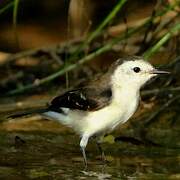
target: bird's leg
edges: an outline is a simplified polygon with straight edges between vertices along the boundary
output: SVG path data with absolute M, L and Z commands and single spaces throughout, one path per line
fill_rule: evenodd
M 87 135 L 83 135 L 80 142 L 80 146 L 82 153 L 84 161 L 85 169 L 87 169 L 87 161 L 85 149 L 88 142 L 89 136 Z
M 101 136 L 101 137 L 97 139 L 96 143 L 99 150 L 101 154 L 101 158 L 104 163 L 106 162 L 106 158 L 102 147 L 101 144 L 103 140 L 104 136 Z
M 106 160 L 104 152 L 101 146 L 101 143 L 98 142 L 96 143 L 99 150 L 101 154 L 101 158 L 104 163 Z

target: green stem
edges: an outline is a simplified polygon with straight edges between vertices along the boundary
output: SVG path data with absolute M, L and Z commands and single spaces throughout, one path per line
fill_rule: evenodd
M 123 6 L 127 1 L 128 0 L 119 0 L 119 1 L 112 11 L 110 13 L 97 28 L 97 29 L 90 34 L 86 41 L 86 43 L 89 43 L 99 35 L 104 27 L 113 19 Z
M 0 10 L 0 16 L 2 14 L 7 10 L 13 6 L 14 2 L 11 2 L 9 3 L 1 9 Z
M 19 0 L 14 0 L 14 4 L 13 15 L 13 25 L 16 29 L 17 23 L 17 16 L 18 10 Z
M 15 41 L 17 45 L 18 49 L 19 47 L 19 42 L 17 28 L 17 17 L 18 11 L 19 1 L 21 0 L 14 0 L 14 4 L 13 15 L 13 27 L 14 31 Z
M 177 24 L 170 29 L 155 45 L 146 51 L 143 55 L 144 58 L 147 59 L 159 50 L 165 42 L 167 42 L 174 34 L 176 32 L 180 31 L 180 23 Z
M 99 35 L 103 32 L 102 31 L 104 28 L 116 15 L 127 1 L 128 0 L 119 0 L 119 1 L 116 5 L 112 10 L 106 17 L 102 22 L 97 28 L 97 29 L 90 34 L 87 38 L 77 49 L 75 53 L 69 60 L 69 62 L 70 62 L 76 58 L 76 56 L 77 58 L 82 49 L 84 49 L 84 46 L 85 48 L 87 44 L 88 44 Z

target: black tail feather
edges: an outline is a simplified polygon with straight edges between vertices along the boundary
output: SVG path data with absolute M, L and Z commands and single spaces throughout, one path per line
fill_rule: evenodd
M 23 112 L 19 112 L 12 115 L 8 116 L 8 118 L 16 118 L 25 116 L 33 114 L 43 113 L 48 111 L 47 108 L 44 108 L 40 109 L 36 109 L 30 110 Z

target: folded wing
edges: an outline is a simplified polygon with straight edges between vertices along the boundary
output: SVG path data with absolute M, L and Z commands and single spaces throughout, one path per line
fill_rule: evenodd
M 86 88 L 81 88 L 67 92 L 62 95 L 56 97 L 52 100 L 50 105 L 48 109 L 52 111 L 56 111 L 57 112 L 61 111 L 61 107 L 68 108 L 73 110 L 78 109 L 76 110 L 89 111 L 94 111 L 102 108 L 109 104 L 111 100 L 112 92 L 111 94 L 111 89 L 109 88 L 101 90 L 93 87 L 84 87 Z

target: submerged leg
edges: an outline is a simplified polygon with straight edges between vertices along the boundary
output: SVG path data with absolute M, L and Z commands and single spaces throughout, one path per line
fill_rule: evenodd
M 87 167 L 87 161 L 85 149 L 88 142 L 89 136 L 85 135 L 83 135 L 81 141 L 80 142 L 80 146 L 83 156 L 85 166 L 85 170 Z
M 101 154 L 102 161 L 105 163 L 106 161 L 105 155 L 102 147 L 101 144 L 103 140 L 104 136 L 101 136 L 101 137 L 97 139 L 96 143 L 99 150 Z
M 98 148 L 101 154 L 101 158 L 104 163 L 106 160 L 105 155 L 103 149 L 101 145 L 101 143 L 97 142 L 96 143 Z

